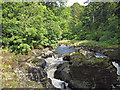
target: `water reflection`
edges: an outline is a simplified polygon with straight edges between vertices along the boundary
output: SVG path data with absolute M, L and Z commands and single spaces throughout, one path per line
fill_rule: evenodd
M 57 54 L 61 56 L 62 55 L 66 54 L 70 52 L 74 52 L 76 50 L 72 47 L 59 47 L 55 50 Z

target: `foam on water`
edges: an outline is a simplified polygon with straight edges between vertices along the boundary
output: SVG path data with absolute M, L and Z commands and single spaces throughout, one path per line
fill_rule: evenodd
M 117 75 L 120 75 L 120 68 L 119 64 L 114 61 L 114 62 L 111 63 L 116 67 L 117 71 Z
M 52 82 L 52 85 L 53 83 L 54 87 L 64 89 L 62 88 L 67 88 L 68 85 L 69 84 L 61 80 L 57 79 L 54 78 L 54 73 L 57 69 L 57 66 L 60 64 L 66 62 L 62 60 L 64 59 L 61 57 L 56 57 L 56 55 L 51 56 L 53 57 L 49 57 L 44 60 L 47 62 L 47 67 L 45 69 L 47 73 L 48 78 L 50 78 Z M 54 58 L 54 56 L 55 56 L 55 57 Z

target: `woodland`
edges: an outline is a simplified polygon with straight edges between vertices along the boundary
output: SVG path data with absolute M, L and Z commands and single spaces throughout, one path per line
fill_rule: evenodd
M 7 48 L 10 52 L 14 52 L 15 54 L 22 53 L 27 53 L 32 48 L 39 49 L 41 45 L 42 46 L 47 47 L 53 47 L 57 46 L 58 41 L 63 40 L 92 40 L 94 41 L 107 43 L 110 45 L 119 45 L 120 43 L 120 12 L 119 14 L 120 6 L 120 2 L 92 2 L 87 5 L 88 6 L 83 6 L 78 3 L 74 3 L 71 7 L 66 6 L 64 2 L 59 2 L 59 4 L 55 2 L 7 2 L 3 2 L 2 5 L 2 48 Z

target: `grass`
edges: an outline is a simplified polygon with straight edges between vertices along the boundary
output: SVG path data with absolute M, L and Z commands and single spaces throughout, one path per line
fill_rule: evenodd
M 99 42 L 91 40 L 81 40 L 83 41 L 77 40 L 62 40 L 57 42 L 60 44 L 60 43 L 63 44 L 61 43 L 65 44 L 63 43 L 70 44 L 72 45 L 70 46 L 78 46 L 83 45 L 96 46 L 100 46 L 108 48 L 116 48 L 120 47 L 120 45 L 114 45 L 104 42 Z

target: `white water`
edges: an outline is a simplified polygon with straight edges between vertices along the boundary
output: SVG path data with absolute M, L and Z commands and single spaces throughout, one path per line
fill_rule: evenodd
M 61 80 L 57 79 L 54 78 L 54 72 L 57 70 L 57 67 L 58 65 L 64 63 L 65 61 L 63 61 L 63 58 L 61 57 L 59 58 L 55 55 L 51 57 L 49 57 L 44 60 L 47 62 L 47 65 L 45 69 L 47 73 L 48 78 L 50 78 L 52 82 L 52 84 L 54 85 L 54 87 L 58 88 L 63 89 L 68 87 L 68 83 L 65 82 Z M 39 58 L 41 58 L 40 56 Z M 55 56 L 55 57 L 54 56 Z
M 117 71 L 117 75 L 120 75 L 120 68 L 119 64 L 114 61 L 114 62 L 111 63 L 116 67 Z

